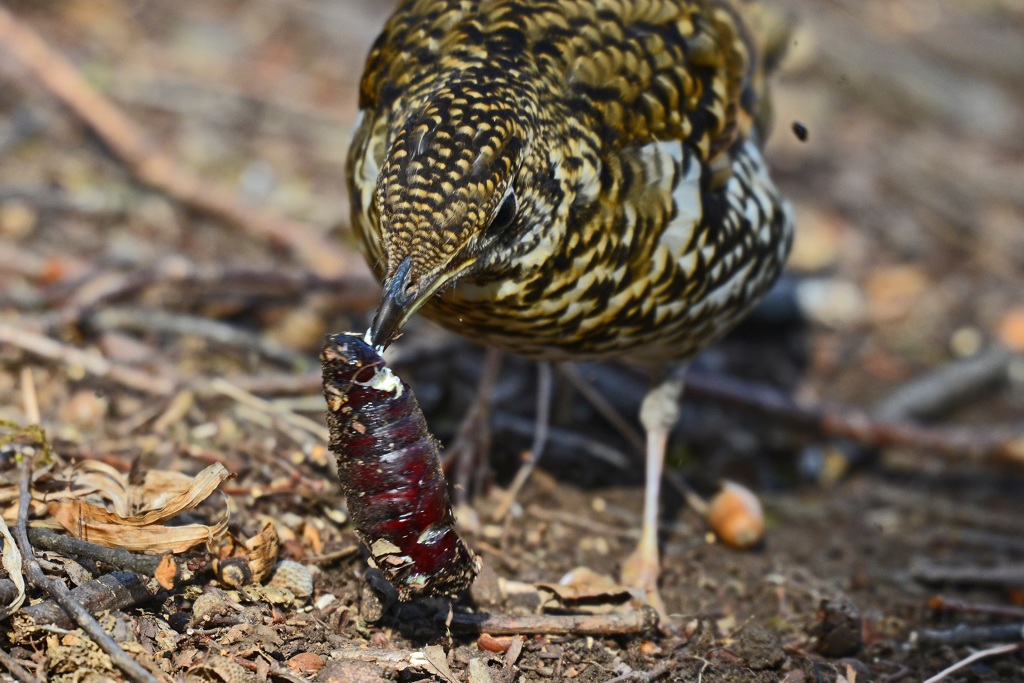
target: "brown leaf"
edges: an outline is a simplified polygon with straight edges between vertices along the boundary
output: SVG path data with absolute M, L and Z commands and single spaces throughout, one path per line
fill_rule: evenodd
M 524 637 L 520 635 L 517 635 L 513 637 L 505 656 L 505 666 L 509 668 L 515 665 L 522 651 L 525 641 Z
M 168 589 L 173 588 L 178 578 L 178 565 L 173 556 L 173 553 L 167 552 L 161 559 L 153 576 L 163 588 Z
M 220 463 L 209 466 L 193 478 L 177 473 L 150 471 L 139 486 L 129 484 L 125 475 L 101 463 L 91 462 L 88 467 L 75 468 L 69 492 L 49 506 L 50 515 L 75 537 L 109 547 L 119 547 L 142 552 L 182 552 L 202 543 L 210 543 L 225 532 L 228 519 L 226 509 L 222 519 L 212 525 L 196 524 L 177 526 L 167 526 L 160 523 L 197 506 L 215 492 L 218 486 L 233 475 Z M 98 494 L 114 508 L 115 513 L 100 505 L 82 499 L 89 494 Z M 137 506 L 133 501 L 144 501 Z

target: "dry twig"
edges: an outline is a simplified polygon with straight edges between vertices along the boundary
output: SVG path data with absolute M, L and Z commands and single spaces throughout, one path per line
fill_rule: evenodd
M 69 598 L 80 604 L 87 614 L 97 614 L 110 610 L 121 610 L 145 603 L 153 599 L 159 592 L 152 587 L 153 582 L 146 577 L 130 571 L 116 571 L 77 586 L 68 593 Z M 41 627 L 74 628 L 75 622 L 59 601 L 51 599 L 26 607 L 12 618 L 15 640 L 23 640 Z
M 458 613 L 453 615 L 450 626 L 454 630 L 487 633 L 494 636 L 524 634 L 544 635 L 607 636 L 637 634 L 653 630 L 658 624 L 657 614 L 652 608 L 645 606 L 638 610 L 627 612 L 596 615 L 532 615 L 520 616 Z
M 165 368 L 163 373 L 145 372 L 110 361 L 98 353 L 89 352 L 57 341 L 39 333 L 0 322 L 0 343 L 5 343 L 42 358 L 81 368 L 87 373 L 96 377 L 105 378 L 131 389 L 154 395 L 166 396 L 174 392 L 175 382 L 168 379 Z M 0 9 L 0 17 L 4 10 Z
M 938 565 L 927 563 L 921 563 L 911 569 L 909 574 L 916 580 L 927 583 L 948 583 L 1012 587 L 1024 585 L 1024 564 L 1008 564 L 989 567 L 976 566 L 956 567 Z
M 1002 645 L 977 652 L 956 663 L 939 673 L 927 679 L 922 683 L 937 683 L 956 671 L 967 666 L 981 659 L 1011 653 L 1024 649 L 1024 643 L 1015 643 L 1007 645 Z
M 1024 463 L 1024 435 L 1018 430 L 996 427 L 974 428 L 935 428 L 906 423 L 877 420 L 863 413 L 841 410 L 826 406 L 801 406 L 784 393 L 772 387 L 715 374 L 693 371 L 687 377 L 687 391 L 690 396 L 700 396 L 771 416 L 781 422 L 825 436 L 849 439 L 870 447 L 903 447 L 927 450 L 949 457 L 978 459 L 1015 464 Z
M 947 630 L 923 630 L 918 632 L 916 639 L 918 643 L 930 645 L 974 645 L 995 642 L 1024 642 L 1024 623 L 1011 624 L 976 626 L 969 626 L 962 624 Z
M 937 594 L 929 599 L 927 605 L 930 609 L 948 612 L 958 612 L 968 614 L 980 614 L 1008 618 L 1024 619 L 1024 607 L 1009 605 L 1000 605 L 973 603 L 962 600 L 949 599 Z
M 12 656 L 2 648 L 0 648 L 0 664 L 6 667 L 13 677 L 21 683 L 42 683 L 42 680 L 34 676 L 28 671 Z
M 150 577 L 156 576 L 158 570 L 169 558 L 175 568 L 173 574 L 176 582 L 190 575 L 188 569 L 168 554 L 157 555 L 131 552 L 122 548 L 114 548 L 102 546 L 43 528 L 29 528 L 28 537 L 35 547 L 58 553 L 64 556 L 75 556 L 102 563 L 121 570 Z

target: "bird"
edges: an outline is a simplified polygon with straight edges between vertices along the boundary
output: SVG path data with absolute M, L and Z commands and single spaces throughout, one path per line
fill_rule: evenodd
M 653 380 L 639 411 L 646 438 L 646 475 L 641 540 L 621 568 L 623 581 L 664 615 L 659 591 L 658 504 L 668 434 L 677 421 L 687 362 L 737 324 L 779 276 L 790 249 L 795 225 L 791 206 L 770 176 L 761 151 L 772 120 L 768 81 L 786 42 L 783 20 L 752 0 L 406 0 L 400 3 L 371 48 L 359 88 L 359 112 L 346 164 L 353 224 L 367 260 L 384 287 L 367 338 L 385 348 L 416 312 L 481 345 L 541 361 L 618 361 L 647 368 Z

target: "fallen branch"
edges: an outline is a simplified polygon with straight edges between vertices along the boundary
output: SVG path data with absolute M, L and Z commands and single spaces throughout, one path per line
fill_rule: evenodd
M 487 633 L 493 636 L 523 634 L 546 635 L 606 636 L 637 634 L 653 630 L 658 624 L 657 612 L 645 605 L 639 610 L 627 612 L 596 615 L 536 615 L 516 616 L 456 613 L 452 616 L 450 626 L 452 630 L 467 631 L 475 633 Z
M 900 385 L 897 389 L 868 410 L 872 420 L 891 423 L 907 423 L 917 420 L 937 418 L 963 404 L 1006 378 L 1009 365 L 1019 355 L 1004 345 L 997 343 L 977 355 L 948 363 Z M 871 444 L 840 442 L 833 444 L 833 448 L 842 454 L 848 464 L 863 462 L 871 455 Z M 1016 450 L 1016 457 L 1020 459 L 1022 451 Z
M 972 566 L 964 567 L 953 567 L 929 564 L 921 564 L 911 568 L 910 576 L 918 581 L 926 583 L 946 583 L 1008 587 L 1015 587 L 1024 585 L 1024 564 L 1010 564 L 991 567 Z
M 42 683 L 42 679 L 35 677 L 7 652 L 2 648 L 0 648 L 0 664 L 4 665 L 15 679 L 21 683 Z
M 1019 355 L 1002 344 L 996 344 L 977 355 L 952 362 L 905 383 L 875 406 L 873 414 L 882 420 L 893 421 L 939 417 L 995 384 L 1006 379 L 1008 366 Z
M 173 583 L 191 577 L 191 572 L 182 563 L 175 561 L 174 557 L 167 553 L 156 555 L 131 552 L 122 548 L 112 548 L 95 544 L 43 528 L 29 528 L 28 537 L 35 547 L 58 553 L 64 556 L 73 556 L 99 562 L 124 571 L 149 577 L 164 576 L 168 560 L 173 563 Z
M 37 33 L 0 6 L 0 45 L 36 77 L 56 97 L 97 134 L 140 182 L 171 197 L 190 208 L 223 221 L 251 235 L 288 249 L 315 271 L 322 274 L 365 272 L 366 268 L 358 257 L 304 223 L 244 204 L 232 193 L 216 188 L 178 165 L 171 156 L 159 150 L 151 138 L 119 109 L 90 85 L 67 59 L 49 47 Z
M 212 293 L 241 291 L 247 297 L 295 298 L 314 292 L 331 291 L 333 304 L 348 310 L 366 311 L 375 306 L 379 291 L 377 283 L 364 274 L 323 277 L 293 268 L 213 264 L 198 264 L 180 255 L 173 255 L 145 268 L 128 272 L 100 272 L 76 286 L 71 294 L 57 287 L 47 296 L 51 306 L 64 301 L 57 318 L 61 326 L 79 324 L 95 311 L 114 301 L 122 300 L 150 287 L 160 285 L 178 290 L 188 288 L 200 291 L 205 297 Z
M 127 388 L 154 395 L 167 396 L 175 390 L 175 382 L 154 372 L 146 372 L 112 362 L 98 353 L 90 352 L 65 344 L 39 333 L 0 322 L 0 343 L 6 343 L 39 357 L 56 361 L 69 366 L 78 366 L 87 373 L 96 377 L 108 379 Z M 0 9 L 0 18 L 4 10 Z
M 980 614 L 1008 618 L 1024 619 L 1024 607 L 1011 605 L 999 605 L 975 603 L 959 600 L 946 598 L 940 595 L 936 595 L 929 599 L 927 603 L 928 608 L 938 611 L 963 613 L 968 614 Z
M 923 630 L 916 633 L 916 643 L 927 645 L 974 645 L 995 642 L 1024 642 L 1024 623 L 1013 624 L 978 626 L 969 626 L 962 624 L 952 629 L 944 630 Z
M 875 419 L 862 412 L 844 411 L 826 406 L 800 406 L 788 395 L 770 386 L 753 383 L 722 375 L 696 371 L 687 375 L 686 390 L 689 396 L 699 396 L 770 416 L 780 422 L 825 436 L 849 439 L 870 447 L 904 447 L 931 451 L 945 456 L 1024 465 L 1024 434 L 1018 430 L 1000 427 L 968 428 L 937 428 Z
M 28 538 L 27 527 L 29 504 L 31 497 L 30 489 L 32 458 L 23 450 L 22 455 L 17 524 L 13 530 L 19 549 L 22 554 L 25 572 L 32 584 L 45 590 L 68 616 L 108 655 L 114 665 L 134 680 L 144 683 L 161 683 L 159 679 L 127 654 L 72 595 L 63 581 L 48 579 L 36 558 Z M 26 416 L 31 423 L 39 425 L 40 419 L 38 409 L 33 400 L 26 399 Z M 23 372 L 23 391 L 26 397 L 34 397 L 35 393 L 30 371 Z
M 155 582 L 145 576 L 127 571 L 117 571 L 82 584 L 69 592 L 68 596 L 82 607 L 88 615 L 98 614 L 108 610 L 121 610 L 143 604 L 153 599 L 159 592 L 159 586 L 154 586 Z M 25 608 L 12 617 L 13 635 L 15 640 L 22 642 L 42 627 L 75 628 L 75 622 L 56 599 L 50 599 Z

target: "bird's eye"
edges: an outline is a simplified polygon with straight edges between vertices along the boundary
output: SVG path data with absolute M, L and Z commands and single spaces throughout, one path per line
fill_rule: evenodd
M 515 219 L 518 207 L 518 202 L 515 192 L 510 188 L 504 197 L 488 228 L 488 232 L 500 232 L 509 226 Z

